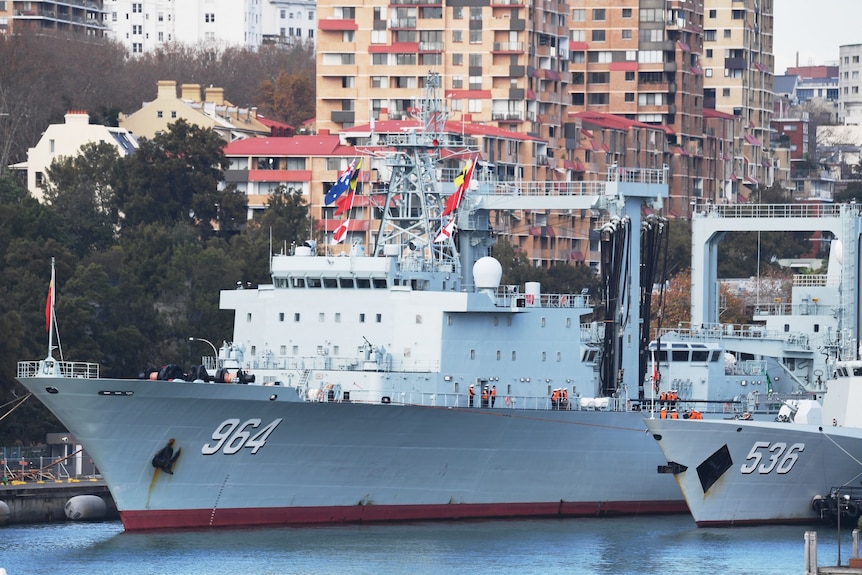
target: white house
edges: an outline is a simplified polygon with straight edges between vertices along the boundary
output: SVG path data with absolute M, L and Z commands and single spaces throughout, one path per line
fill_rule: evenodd
M 42 193 L 46 180 L 45 171 L 57 158 L 78 156 L 83 145 L 90 143 L 107 143 L 115 146 L 121 156 L 132 154 L 139 144 L 134 136 L 125 129 L 89 123 L 89 113 L 82 111 L 68 111 L 65 116 L 65 124 L 51 124 L 45 131 L 37 144 L 28 150 L 27 161 L 10 167 L 27 171 L 27 185 L 30 192 L 36 199 L 42 201 Z

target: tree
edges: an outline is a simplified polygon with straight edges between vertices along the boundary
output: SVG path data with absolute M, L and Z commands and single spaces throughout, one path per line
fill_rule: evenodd
M 122 223 L 124 227 L 157 222 L 170 225 L 179 222 L 193 222 L 205 238 L 213 231 L 213 222 L 229 227 L 245 219 L 247 205 L 243 196 L 231 188 L 219 191 L 219 184 L 223 179 L 224 171 L 229 164 L 223 153 L 223 141 L 212 129 L 202 129 L 181 119 L 169 125 L 169 129 L 151 140 L 143 139 L 136 153 L 126 158 L 128 178 L 123 187 L 118 190 L 118 210 L 124 214 Z
M 293 126 L 297 126 L 315 116 L 315 87 L 313 78 L 303 74 L 294 73 L 290 74 L 282 71 L 276 77 L 262 82 L 260 86 L 260 105 L 263 113 Z
M 117 219 L 115 190 L 122 179 L 122 163 L 115 147 L 107 143 L 86 143 L 81 149 L 81 153 L 75 157 L 63 157 L 54 161 L 46 171 L 48 182 L 44 190 L 44 199 L 59 215 L 60 231 L 68 247 L 79 256 L 83 256 L 92 249 L 101 250 L 110 246 L 113 239 L 113 227 Z

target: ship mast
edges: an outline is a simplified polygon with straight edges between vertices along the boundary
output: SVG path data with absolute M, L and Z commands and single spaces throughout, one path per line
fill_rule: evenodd
M 461 270 L 454 235 L 435 242 L 440 231 L 453 216 L 442 217 L 445 202 L 437 171 L 443 149 L 447 148 L 448 140 L 445 128 L 448 111 L 440 95 L 441 81 L 439 73 L 430 73 L 426 78 L 421 105 L 415 112 L 420 125 L 406 129 L 404 133 L 389 136 L 383 144 L 395 151 L 387 157 L 391 175 L 382 205 L 383 212 L 379 230 L 375 242 L 374 255 L 391 255 L 408 256 L 422 262 L 426 271 L 444 269 L 457 273 Z

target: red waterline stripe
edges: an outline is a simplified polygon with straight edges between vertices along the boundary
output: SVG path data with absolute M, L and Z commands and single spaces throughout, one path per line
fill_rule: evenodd
M 295 507 L 287 508 L 240 508 L 211 510 L 205 509 L 181 510 L 149 510 L 121 511 L 120 515 L 125 529 L 129 531 L 160 529 L 278 525 L 412 521 L 421 520 L 500 519 L 538 517 L 576 517 L 689 513 L 684 500 L 674 501 L 561 502 L 537 503 L 460 504 L 436 505 Z

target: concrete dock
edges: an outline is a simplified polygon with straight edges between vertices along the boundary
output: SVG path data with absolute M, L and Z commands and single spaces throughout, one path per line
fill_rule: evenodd
M 115 503 L 104 481 L 100 479 L 71 479 L 62 481 L 14 481 L 7 485 L 0 485 L 0 525 L 10 524 L 63 522 L 67 520 L 64 508 L 70 498 L 80 495 L 96 495 L 105 501 L 107 509 L 106 519 L 115 519 L 119 518 Z

